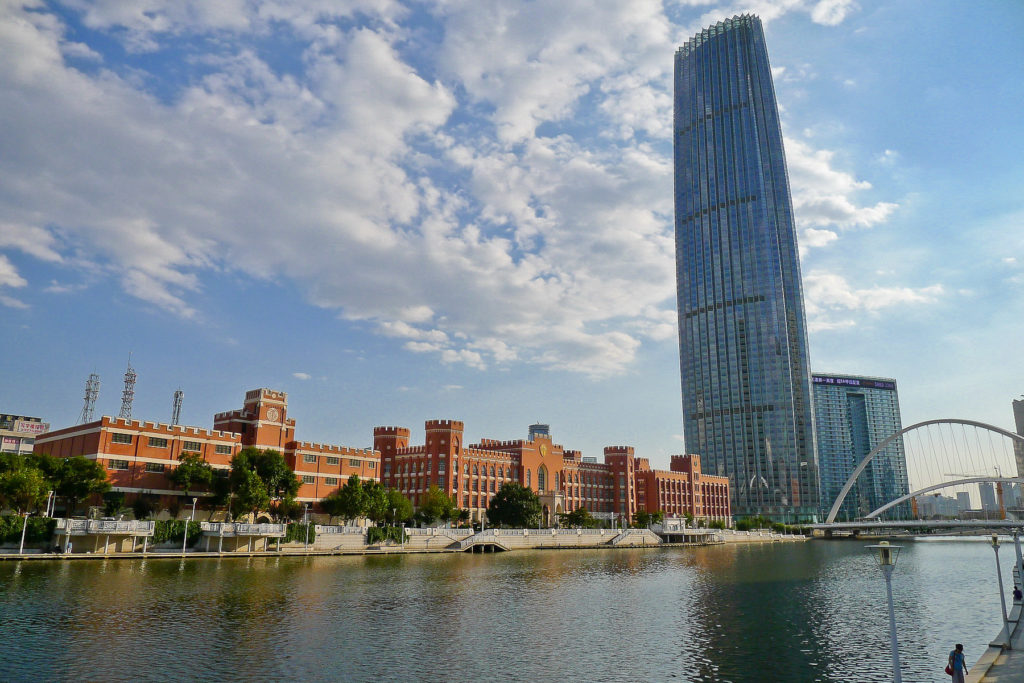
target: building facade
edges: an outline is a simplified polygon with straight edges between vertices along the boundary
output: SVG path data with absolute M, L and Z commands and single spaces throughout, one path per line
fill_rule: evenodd
M 675 54 L 674 141 L 677 296 L 685 451 L 700 454 L 707 471 L 730 479 L 733 512 L 738 516 L 763 514 L 781 521 L 811 521 L 819 515 L 818 462 L 815 449 L 805 316 L 795 229 L 780 126 L 764 35 L 759 18 L 745 14 L 716 24 L 690 39 Z
M 269 389 L 247 391 L 242 409 L 218 413 L 214 417 L 214 429 L 109 417 L 44 434 L 36 439 L 35 452 L 58 457 L 84 456 L 104 464 L 113 490 L 127 494 L 128 501 L 141 494 L 158 496 L 165 500 L 185 494 L 173 486 L 168 476 L 184 453 L 194 453 L 210 464 L 216 475 L 227 475 L 233 455 L 245 447 L 279 450 L 300 479 L 297 501 L 315 503 L 339 488 L 354 473 L 365 479 L 377 479 L 379 454 L 370 449 L 295 441 L 295 420 L 288 416 L 287 394 Z
M 546 524 L 557 524 L 558 514 L 584 507 L 598 517 L 628 521 L 638 509 L 678 516 L 693 514 L 697 519 L 731 521 L 727 479 L 702 474 L 699 456 L 673 456 L 670 471 L 652 470 L 646 458 L 637 458 L 631 446 L 606 447 L 603 464 L 585 461 L 579 453 L 553 443 L 546 425 L 532 425 L 529 440 L 505 441 L 485 439 L 475 444 L 464 444 L 462 421 L 432 420 L 425 423 L 425 444 L 410 447 L 410 430 L 403 427 L 378 427 L 373 430 L 374 448 L 358 448 L 296 440 L 296 421 L 288 415 L 287 393 L 262 388 L 246 392 L 242 408 L 215 414 L 213 429 L 109 417 L 44 434 L 35 441 L 35 452 L 58 457 L 84 456 L 102 463 L 115 491 L 126 493 L 129 501 L 140 495 L 162 496 L 164 504 L 184 495 L 168 478 L 183 454 L 194 453 L 211 465 L 217 475 L 227 476 L 233 456 L 246 447 L 279 450 L 300 481 L 297 501 L 314 504 L 341 488 L 352 475 L 381 482 L 404 493 L 418 507 L 432 484 L 453 497 L 458 507 L 469 509 L 475 522 L 483 519 L 492 498 L 504 482 L 520 482 L 535 491 L 542 499 Z
M 897 386 L 895 379 L 818 373 L 813 374 L 814 407 L 820 468 L 823 514 L 827 514 L 848 479 L 867 454 L 884 440 L 902 429 Z M 896 439 L 872 459 L 847 496 L 837 516 L 837 521 L 854 519 L 864 516 L 882 505 L 910 492 L 903 437 Z M 901 505 L 887 512 L 886 517 L 905 518 L 911 514 L 910 505 Z
M 1012 407 L 1016 432 L 1020 436 L 1024 437 L 1024 395 L 1019 399 L 1012 400 Z M 1024 444 L 1014 441 L 1013 445 L 1016 463 L 1018 477 L 1024 477 Z
M 585 508 L 597 518 L 629 521 L 637 511 L 661 511 L 673 517 L 692 513 L 698 519 L 730 521 L 729 483 L 725 477 L 702 475 L 699 456 L 673 456 L 670 471 L 652 470 L 647 459 L 636 457 L 632 446 L 611 446 L 604 448 L 604 464 L 586 459 L 578 452 L 553 442 L 548 430 L 531 429 L 527 440 L 481 439 L 478 443 L 465 444 L 463 423 L 455 420 L 432 420 L 425 423 L 425 444 L 410 446 L 410 429 L 403 427 L 384 426 L 374 429 L 374 450 L 381 454 L 382 482 L 408 496 L 417 507 L 431 485 L 453 497 L 458 507 L 469 510 L 473 521 L 483 520 L 491 500 L 505 482 L 519 483 L 534 491 L 541 499 L 543 524 L 556 525 L 559 514 Z
M 49 430 L 49 423 L 43 422 L 39 417 L 34 417 L 10 414 L 0 414 L 0 452 L 26 454 L 33 452 L 35 439 Z

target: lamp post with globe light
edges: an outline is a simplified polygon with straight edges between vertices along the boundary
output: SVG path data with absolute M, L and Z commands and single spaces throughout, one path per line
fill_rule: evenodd
M 1001 576 L 1001 569 L 998 556 L 999 546 L 998 534 L 993 533 L 991 536 L 991 542 L 995 555 L 997 574 L 1002 611 L 1003 621 L 1002 640 L 1006 649 L 1012 649 L 1009 636 L 1010 632 L 1003 584 Z
M 891 546 L 888 541 L 881 541 L 878 545 L 865 546 L 873 551 L 878 567 L 882 572 L 886 583 L 893 669 L 893 683 L 902 683 L 899 659 L 898 641 L 897 640 L 891 580 L 892 573 L 895 567 L 900 550 L 902 546 Z

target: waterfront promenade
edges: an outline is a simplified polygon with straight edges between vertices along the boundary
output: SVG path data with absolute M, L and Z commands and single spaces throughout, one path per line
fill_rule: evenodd
M 1010 638 L 1011 649 L 1007 649 L 998 640 L 1002 633 L 1002 628 L 996 639 L 977 661 L 966 679 L 967 683 L 1006 683 L 1024 681 L 1024 627 L 1021 623 L 1022 603 L 1014 602 L 1008 618 L 1011 631 Z

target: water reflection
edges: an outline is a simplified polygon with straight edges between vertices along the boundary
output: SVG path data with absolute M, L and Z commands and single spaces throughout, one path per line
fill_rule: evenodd
M 685 549 L 535 551 L 499 554 L 225 559 L 185 562 L 155 558 L 133 561 L 0 563 L 0 678 L 7 680 L 72 679 L 137 680 L 267 678 L 313 680 L 476 680 L 885 681 L 890 677 L 884 581 L 860 542 L 818 543 Z M 902 554 L 893 583 L 906 680 L 933 680 L 953 642 L 964 642 L 973 662 L 999 627 L 999 605 L 991 550 L 981 543 L 910 543 Z M 1004 576 L 1009 576 L 1013 553 L 1005 553 Z

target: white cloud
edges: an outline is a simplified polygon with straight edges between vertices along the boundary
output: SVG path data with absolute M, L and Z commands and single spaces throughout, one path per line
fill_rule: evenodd
M 876 313 L 882 309 L 910 304 L 927 305 L 935 304 L 946 291 L 940 283 L 918 288 L 873 286 L 865 288 L 858 288 L 850 284 L 847 279 L 837 274 L 820 271 L 812 271 L 804 276 L 803 281 L 807 316 L 811 331 L 838 329 L 854 326 L 855 322 L 850 316 L 851 312 Z
M 659 1 L 595 4 L 578 0 L 541 1 L 517 5 L 499 0 L 453 0 L 425 9 L 436 14 L 443 40 L 429 52 L 436 62 L 412 61 L 418 38 L 401 22 L 408 9 L 392 0 L 318 1 L 297 6 L 278 2 L 70 2 L 85 25 L 137 51 L 161 50 L 165 42 L 200 34 L 217 42 L 217 52 L 200 56 L 179 90 L 152 95 L 154 75 L 139 71 L 124 76 L 91 54 L 92 47 L 70 42 L 57 15 L 6 4 L 0 14 L 0 122 L 8 144 L 0 164 L 0 184 L 12 199 L 0 205 L 0 245 L 71 269 L 90 263 L 91 273 L 117 278 L 129 294 L 182 317 L 202 318 L 201 298 L 210 274 L 234 271 L 271 282 L 289 278 L 305 290 L 310 301 L 402 341 L 404 349 L 479 368 L 522 362 L 600 377 L 623 372 L 644 340 L 667 340 L 675 334 L 670 139 L 672 50 L 687 34 L 668 20 Z M 891 205 L 859 206 L 850 197 L 867 186 L 831 166 L 830 152 L 786 148 L 798 165 L 794 186 L 806 244 L 826 244 L 844 227 L 883 221 Z M 294 74 L 266 62 L 256 44 L 271 35 L 284 35 L 301 47 Z M 841 20 L 850 3 L 816 4 L 788 1 L 767 8 L 766 21 L 790 11 L 811 12 L 815 22 Z M 92 72 L 68 67 L 66 58 L 93 59 Z M 576 119 L 601 135 L 575 134 Z
M 806 228 L 818 228 L 828 226 L 839 228 L 868 227 L 883 222 L 898 208 L 898 204 L 890 202 L 880 202 L 867 206 L 859 206 L 855 201 L 855 194 L 872 188 L 869 182 L 856 179 L 851 173 L 836 169 L 833 165 L 835 155 L 833 151 L 813 148 L 803 141 L 787 137 L 785 143 L 787 162 L 792 188 L 795 215 L 798 226 Z
M 311 379 L 312 376 L 310 374 L 303 372 L 295 372 L 291 374 L 294 378 L 305 381 Z

